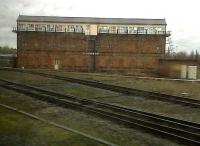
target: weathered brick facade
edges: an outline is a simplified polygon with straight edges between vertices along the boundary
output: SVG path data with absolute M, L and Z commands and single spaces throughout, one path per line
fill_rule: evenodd
M 75 71 L 79 70 L 84 71 L 114 71 L 129 72 L 133 72 L 137 70 L 146 72 L 147 71 L 153 72 L 157 70 L 159 63 L 159 59 L 163 59 L 165 51 L 166 35 L 162 34 L 99 34 L 96 36 L 88 36 L 82 33 L 64 32 L 52 32 L 22 31 L 17 33 L 18 37 L 18 67 L 33 68 L 48 68 L 53 69 L 57 63 L 60 69 L 65 69 Z

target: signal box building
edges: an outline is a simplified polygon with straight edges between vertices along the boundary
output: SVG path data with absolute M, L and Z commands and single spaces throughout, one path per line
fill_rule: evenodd
M 153 72 L 157 70 L 159 64 L 159 60 L 164 58 L 165 53 L 166 37 L 169 35 L 166 31 L 166 23 L 165 19 L 138 19 L 116 18 L 103 18 L 69 17 L 36 16 L 29 16 L 19 15 L 17 22 L 17 26 L 14 30 L 17 34 L 17 45 L 18 67 L 33 68 L 62 69 L 73 71 L 109 71 L 132 72 L 138 71 L 143 72 Z

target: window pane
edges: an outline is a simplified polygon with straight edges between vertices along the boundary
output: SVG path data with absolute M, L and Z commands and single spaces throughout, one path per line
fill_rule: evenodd
M 83 31 L 83 30 L 82 26 L 78 25 L 76 25 L 75 28 L 75 32 L 80 33 L 84 32 Z
M 109 29 L 109 33 L 117 33 L 116 28 L 116 26 L 110 26 Z
M 74 25 L 68 25 L 68 32 L 74 32 L 75 30 Z
M 145 34 L 145 30 L 144 27 L 138 27 L 138 29 L 137 29 L 139 34 Z
M 128 27 L 126 26 L 122 26 L 118 27 L 118 33 L 121 34 L 127 34 L 128 32 Z
M 107 26 L 101 26 L 99 29 L 99 33 L 109 33 L 109 27 Z

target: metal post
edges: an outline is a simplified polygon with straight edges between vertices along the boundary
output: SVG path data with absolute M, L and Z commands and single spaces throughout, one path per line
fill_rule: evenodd
M 19 57 L 18 53 L 19 55 L 19 38 L 18 34 L 19 36 L 18 31 L 18 23 L 17 21 L 17 60 L 16 65 L 17 63 L 16 67 L 20 67 L 18 66 L 18 62 L 19 58 L 18 57 Z
M 93 71 L 96 71 L 96 47 L 95 40 L 93 40 L 93 54 L 94 52 L 93 59 Z

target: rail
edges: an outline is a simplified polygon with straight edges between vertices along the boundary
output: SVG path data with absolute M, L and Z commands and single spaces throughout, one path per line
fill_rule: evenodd
M 0 70 L 14 71 L 19 72 L 25 73 L 42 76 L 44 77 L 56 79 L 65 81 L 73 83 L 76 83 L 88 86 L 102 89 L 116 92 L 126 94 L 135 96 L 136 95 L 140 97 L 146 98 L 154 100 L 159 100 L 167 102 L 169 102 L 185 106 L 188 106 L 196 108 L 200 108 L 200 101 L 198 100 L 187 98 L 180 96 L 172 95 L 156 92 L 147 91 L 138 89 L 131 88 L 120 86 L 108 84 L 97 81 L 86 80 L 75 78 L 69 77 L 65 77 L 52 74 L 48 74 L 34 71 L 25 70 L 9 68 L 0 68 Z
M 67 131 L 69 131 L 82 136 L 95 141 L 102 144 L 110 146 L 117 146 L 117 145 L 101 139 L 99 138 L 94 137 L 85 133 L 79 131 L 68 127 L 66 126 L 61 125 L 51 121 L 45 119 L 32 114 L 18 109 L 14 107 L 12 107 L 8 105 L 2 104 L 0 102 L 0 106 L 4 108 L 18 113 L 26 116 L 35 120 L 37 120 L 47 124 L 61 129 Z
M 11 90 L 28 95 L 35 98 L 53 103 L 57 105 L 69 108 L 77 109 L 83 111 L 97 115 L 101 117 L 107 118 L 116 122 L 126 125 L 126 126 L 143 130 L 155 135 L 158 135 L 177 142 L 193 146 L 200 145 L 200 124 L 187 121 L 180 120 L 169 117 L 162 116 L 151 113 L 140 111 L 125 107 L 119 106 L 115 104 L 110 104 L 93 100 L 63 94 L 44 89 L 28 85 L 1 79 L 0 82 L 1 82 L 0 86 L 6 89 Z

